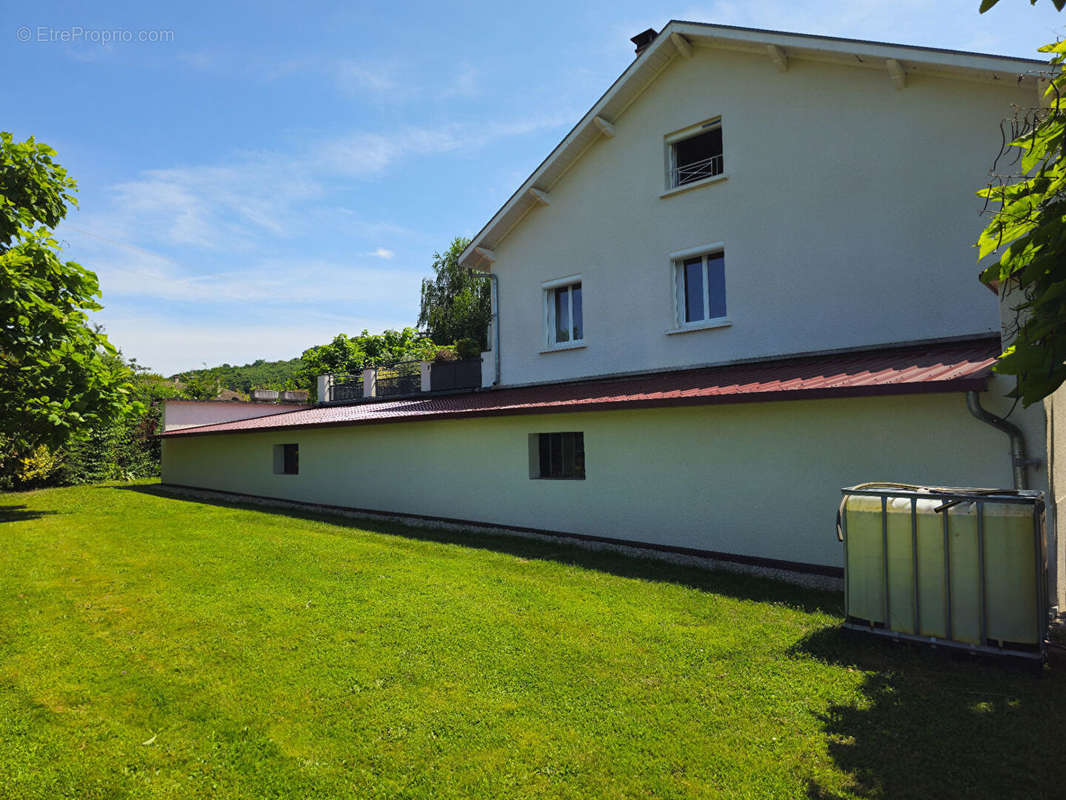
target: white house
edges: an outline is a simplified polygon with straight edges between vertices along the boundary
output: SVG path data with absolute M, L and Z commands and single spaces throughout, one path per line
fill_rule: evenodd
M 1000 122 L 1014 107 L 1035 105 L 1043 61 L 675 21 L 639 36 L 637 58 L 475 237 L 461 260 L 492 279 L 496 316 L 481 390 L 342 404 L 164 434 L 164 483 L 319 504 L 632 542 L 742 562 L 838 575 L 843 561 L 832 523 L 841 487 L 867 481 L 999 487 L 1025 483 L 1048 494 L 1052 595 L 1061 599 L 1062 543 L 1056 532 L 1047 443 L 1051 407 L 1011 408 L 1008 382 L 989 373 L 1000 346 L 1000 301 L 977 281 L 974 242 L 984 222 L 976 195 L 1000 146 Z M 993 427 L 981 407 L 1010 421 Z

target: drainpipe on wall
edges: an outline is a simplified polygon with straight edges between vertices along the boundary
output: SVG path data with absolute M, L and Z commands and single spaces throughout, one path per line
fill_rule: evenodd
M 1039 460 L 1030 460 L 1027 456 L 1024 434 L 1018 426 L 988 411 L 981 406 L 979 392 L 970 390 L 967 394 L 967 406 L 971 414 L 978 419 L 1006 433 L 1010 439 L 1014 489 L 1028 489 L 1028 482 L 1027 467 L 1031 464 L 1038 464 Z
M 499 304 L 498 275 L 494 273 L 471 270 L 471 274 L 477 277 L 490 279 L 491 322 L 493 330 L 493 346 L 495 370 L 492 386 L 497 386 L 500 381 L 500 366 L 501 362 L 500 347 Z

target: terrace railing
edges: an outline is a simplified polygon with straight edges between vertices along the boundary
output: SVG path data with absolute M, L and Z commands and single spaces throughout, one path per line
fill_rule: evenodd
M 330 403 L 351 403 L 381 398 L 417 395 L 421 393 L 470 390 L 482 388 L 482 358 L 449 362 L 409 361 L 365 369 L 361 374 L 326 374 L 318 377 L 318 394 L 320 401 Z
M 473 388 L 480 388 L 482 384 L 482 365 L 481 358 L 447 362 L 436 362 L 431 365 L 430 391 L 446 391 Z
M 327 397 L 321 398 L 329 402 L 348 402 L 364 399 L 363 384 L 363 375 L 346 375 L 340 374 L 332 376 L 332 382 L 328 385 Z
M 414 394 L 421 391 L 421 361 L 409 361 L 376 368 L 375 397 L 381 397 Z

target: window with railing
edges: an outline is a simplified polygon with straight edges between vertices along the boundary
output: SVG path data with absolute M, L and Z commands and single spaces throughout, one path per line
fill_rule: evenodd
M 724 174 L 724 163 L 723 140 L 721 120 L 715 119 L 667 137 L 669 165 L 668 172 L 668 188 L 676 188 Z

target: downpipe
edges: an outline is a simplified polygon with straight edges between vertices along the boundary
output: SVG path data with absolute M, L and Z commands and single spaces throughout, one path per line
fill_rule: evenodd
M 1021 490 L 1029 488 L 1027 468 L 1031 464 L 1036 465 L 1038 461 L 1030 460 L 1027 456 L 1024 434 L 1018 426 L 988 411 L 981 406 L 979 392 L 970 390 L 967 394 L 967 407 L 972 415 L 983 422 L 1007 434 L 1010 440 L 1014 488 Z
M 495 370 L 492 386 L 497 386 L 500 381 L 500 368 L 501 364 L 500 345 L 499 306 L 498 275 L 492 272 L 482 272 L 471 269 L 471 273 L 477 277 L 490 279 L 491 322 L 493 329 L 493 347 Z

